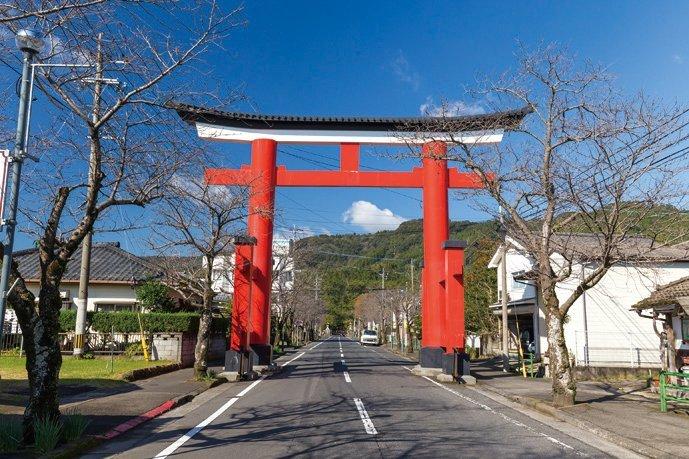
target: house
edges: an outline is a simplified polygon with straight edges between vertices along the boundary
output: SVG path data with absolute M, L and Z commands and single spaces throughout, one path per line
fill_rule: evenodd
M 143 259 L 123 250 L 118 242 L 92 243 L 91 254 L 90 275 L 87 307 L 87 311 L 112 311 L 135 310 L 137 301 L 135 287 L 138 283 L 146 279 L 160 275 L 160 269 Z M 79 248 L 68 262 L 61 284 L 61 293 L 64 310 L 75 308 L 75 301 L 78 297 L 80 270 L 81 266 L 81 248 Z M 30 291 L 38 296 L 40 272 L 38 248 L 16 251 L 14 257 Z
M 632 310 L 632 306 L 647 297 L 659 286 L 689 276 L 689 254 L 685 246 L 656 246 L 652 239 L 641 237 L 631 237 L 618 249 L 624 262 L 612 266 L 599 283 L 581 296 L 570 309 L 564 327 L 565 337 L 571 355 L 577 366 L 620 367 L 659 367 L 660 363 L 657 338 L 652 323 Z M 507 236 L 504 243 L 495 253 L 488 266 L 501 272 L 503 262 L 507 272 L 507 284 L 504 288 L 498 274 L 498 302 L 490 306 L 494 314 L 501 316 L 503 290 L 508 294 L 508 325 L 515 344 L 518 335 L 525 348 L 529 343 L 537 356 L 547 351 L 545 319 L 542 299 L 539 295 L 533 270 L 534 261 L 517 239 Z M 600 253 L 599 236 L 594 234 L 560 234 L 553 237 L 553 246 L 557 248 L 551 257 L 555 266 L 567 259 L 572 260 L 572 276 L 557 285 L 557 296 L 562 301 L 569 296 L 581 278 L 595 269 L 598 260 L 590 254 Z M 505 244 L 508 248 L 504 260 L 502 255 Z
M 663 367 L 674 370 L 684 367 L 689 368 L 689 277 L 684 277 L 659 287 L 647 297 L 633 305 L 633 309 L 641 316 L 656 321 L 656 331 L 657 335 L 665 334 L 658 343 L 659 348 L 664 348 L 664 358 Z M 662 325 L 658 326 L 659 321 Z

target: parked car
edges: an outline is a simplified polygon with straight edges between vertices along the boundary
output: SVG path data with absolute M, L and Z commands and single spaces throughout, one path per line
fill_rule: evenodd
M 364 330 L 361 336 L 360 341 L 361 345 L 379 345 L 379 339 L 377 331 L 373 330 Z

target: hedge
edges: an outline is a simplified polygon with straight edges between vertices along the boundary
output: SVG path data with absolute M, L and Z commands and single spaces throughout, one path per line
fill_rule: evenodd
M 144 330 L 151 333 L 172 332 L 196 332 L 198 328 L 200 315 L 195 313 L 141 313 L 141 320 Z M 139 319 L 137 312 L 121 312 L 90 312 L 87 316 L 87 320 L 93 330 L 100 332 L 109 332 L 114 328 L 115 332 L 128 333 L 135 333 L 140 331 Z M 60 328 L 62 332 L 75 330 L 76 312 L 71 310 L 61 311 L 60 320 Z M 229 326 L 229 318 L 213 317 L 212 330 L 221 333 L 227 333 Z

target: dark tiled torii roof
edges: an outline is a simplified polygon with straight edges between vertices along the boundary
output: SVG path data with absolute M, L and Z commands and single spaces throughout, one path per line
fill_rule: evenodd
M 120 248 L 119 243 L 93 243 L 91 253 L 90 282 L 108 282 L 127 283 L 136 282 L 147 278 L 159 276 L 162 271 L 155 265 Z M 40 276 L 38 248 L 16 251 L 13 258 L 18 262 L 20 272 L 26 280 L 37 280 Z M 81 246 L 68 262 L 63 281 L 78 281 L 81 267 Z
M 232 112 L 197 106 L 174 101 L 169 101 L 166 106 L 177 111 L 180 117 L 188 123 L 200 122 L 231 127 L 251 129 L 328 130 L 364 131 L 399 131 L 444 132 L 474 131 L 490 129 L 509 129 L 517 127 L 526 115 L 532 112 L 531 107 L 493 113 L 472 115 L 439 117 L 368 117 L 322 116 L 273 115 Z

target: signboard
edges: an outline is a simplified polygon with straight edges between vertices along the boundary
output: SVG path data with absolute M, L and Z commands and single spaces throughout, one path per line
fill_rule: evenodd
M 4 211 L 5 199 L 7 192 L 7 182 L 9 173 L 10 155 L 10 151 L 6 149 L 0 151 L 0 226 L 2 225 L 2 221 L 4 221 Z

